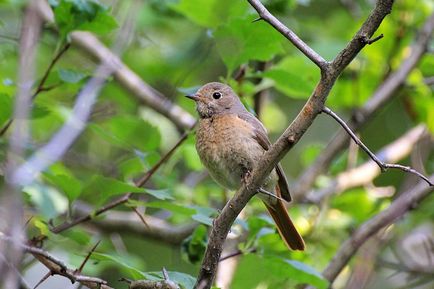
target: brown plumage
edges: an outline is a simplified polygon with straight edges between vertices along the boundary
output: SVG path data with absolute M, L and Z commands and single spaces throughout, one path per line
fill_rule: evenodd
M 205 85 L 195 94 L 188 97 L 194 100 L 200 117 L 197 132 L 196 148 L 203 163 L 207 168 L 212 178 L 222 186 L 232 190 L 237 190 L 241 185 L 242 179 L 255 168 L 258 161 L 265 151 L 269 149 L 270 144 L 265 127 L 257 118 L 246 110 L 238 97 L 230 87 L 221 83 L 213 82 Z M 277 198 L 263 194 L 258 194 L 263 201 L 266 207 L 276 224 L 279 232 L 288 247 L 294 250 L 304 250 L 304 242 L 291 220 L 282 201 Z M 265 181 L 262 188 L 287 201 L 291 200 L 286 178 L 282 168 L 279 163 Z

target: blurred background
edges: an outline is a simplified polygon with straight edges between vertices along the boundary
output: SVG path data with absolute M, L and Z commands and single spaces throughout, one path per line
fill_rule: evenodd
M 90 78 L 101 60 L 102 46 L 114 50 L 129 69 L 154 90 L 147 95 L 157 94 L 169 108 L 174 104 L 185 112 L 184 122 L 176 121 L 181 114 L 170 117 L 153 106 L 118 75 L 109 78 L 101 92 L 85 130 L 64 156 L 23 190 L 27 238 L 43 240 L 43 248 L 72 266 L 77 268 L 97 241 L 101 242 L 82 272 L 105 279 L 115 288 L 128 288 L 119 278 L 147 278 L 164 267 L 188 289 L 197 275 L 206 240 L 208 226 L 233 192 L 226 192 L 209 178 L 195 151 L 195 135 L 189 129 L 196 117 L 194 104 L 183 96 L 208 82 L 219 81 L 230 84 L 242 99 L 244 104 L 263 121 L 273 142 L 295 117 L 313 90 L 320 77 L 317 67 L 264 21 L 255 21 L 257 14 L 246 1 L 211 0 L 117 1 L 49 1 L 56 22 L 44 24 L 36 50 L 35 91 L 48 70 L 43 86 L 34 99 L 30 120 L 31 140 L 25 144 L 27 156 L 48 142 L 69 116 L 78 92 Z M 281 162 L 297 200 L 288 209 L 307 244 L 306 252 L 291 252 L 286 249 L 259 200 L 252 200 L 234 225 L 225 255 L 238 252 L 230 271 L 235 274 L 228 281 L 233 289 L 266 288 L 294 288 L 296 284 L 307 283 L 327 289 L 327 282 L 319 276 L 340 246 L 357 227 L 383 210 L 398 196 L 417 185 L 419 178 L 398 170 L 389 170 L 381 175 L 374 165 L 362 167 L 370 160 L 366 154 L 348 142 L 331 157 L 331 161 L 304 187 L 299 180 L 315 162 L 341 127 L 329 116 L 321 114 L 298 143 Z M 428 176 L 434 172 L 433 138 L 434 126 L 434 43 L 431 39 L 424 46 L 427 50 L 387 100 L 362 121 L 358 135 L 370 149 L 390 161 L 412 166 Z M 406 216 L 378 233 L 361 247 L 334 284 L 334 288 L 434 288 L 434 199 L 432 194 Z M 392 12 L 383 22 L 374 37 L 383 34 L 383 39 L 365 47 L 340 76 L 325 104 L 345 119 L 356 119 L 374 96 L 379 86 L 396 72 L 414 51 L 417 34 L 434 10 L 431 0 L 396 0 Z M 268 0 L 263 2 L 270 11 L 327 60 L 331 61 L 360 27 L 375 3 L 369 0 Z M 0 124 L 3 128 L 12 116 L 16 85 L 20 33 L 26 1 L 3 1 L 0 6 Z M 86 222 L 58 232 L 52 229 L 84 214 L 88 214 L 130 191 L 135 192 L 128 201 Z M 23 277 L 32 288 L 48 270 L 27 254 L 23 261 Z M 145 184 L 143 189 L 135 188 L 134 183 L 156 164 L 178 141 L 186 130 L 188 136 Z M 0 137 L 1 182 L 3 183 L 11 124 Z M 37 288 L 79 288 L 64 278 L 51 277 Z M 101 41 L 96 44 L 71 33 L 76 30 L 89 31 Z M 354 169 L 364 172 L 352 179 L 348 173 Z M 174 230 L 173 235 L 158 234 Z

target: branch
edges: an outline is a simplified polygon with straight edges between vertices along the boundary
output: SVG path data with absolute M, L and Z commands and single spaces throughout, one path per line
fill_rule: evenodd
M 390 12 L 393 2 L 392 0 L 379 0 L 368 18 L 363 24 L 360 29 L 346 47 L 322 72 L 321 78 L 313 93 L 296 118 L 280 137 L 262 157 L 257 164 L 246 184 L 243 184 L 230 201 L 226 204 L 221 213 L 215 220 L 210 234 L 209 241 L 195 286 L 196 289 L 209 289 L 215 277 L 218 262 L 220 258 L 223 244 L 230 229 L 235 219 L 248 202 L 255 194 L 257 190 L 263 183 L 266 177 L 287 152 L 298 142 L 304 133 L 310 126 L 318 115 L 322 110 L 327 97 L 333 85 L 337 78 L 343 70 L 366 44 L 360 40 L 366 37 L 371 37 L 381 23 L 385 16 Z
M 433 192 L 433 188 L 426 186 L 425 182 L 419 182 L 419 184 L 408 191 L 403 193 L 386 209 L 361 225 L 352 235 L 348 240 L 344 242 L 335 255 L 322 274 L 324 277 L 332 283 L 341 271 L 347 264 L 363 243 L 367 241 L 371 236 L 375 234 L 380 230 L 396 221 L 409 211 L 417 207 L 417 205 Z M 429 179 L 432 183 L 434 180 L 434 175 L 430 175 Z
M 192 233 L 197 226 L 197 223 L 193 222 L 188 224 L 176 225 L 171 224 L 161 219 L 149 215 L 145 216 L 145 221 L 148 226 L 144 226 L 142 221 L 137 218 L 136 214 L 128 212 L 110 211 L 105 215 L 104 219 L 92 219 L 90 224 L 97 228 L 107 232 L 114 232 L 124 234 L 135 234 L 142 237 L 145 237 L 160 241 L 168 244 L 177 245 L 181 244 L 182 241 Z M 76 206 L 76 210 L 79 215 L 87 215 L 92 214 L 92 209 L 89 205 L 82 203 L 78 203 Z
M 62 47 L 59 52 L 55 55 L 44 74 L 39 83 L 38 86 L 32 96 L 32 100 L 33 99 L 41 92 L 46 91 L 54 87 L 49 86 L 51 87 L 46 87 L 44 86 L 47 79 L 51 71 L 54 66 L 65 52 L 69 49 L 70 45 L 68 42 L 67 44 Z M 13 121 L 11 117 L 1 129 L 0 132 L 0 137 L 4 135 L 11 125 Z
M 13 172 L 11 178 L 11 183 L 22 186 L 32 183 L 39 175 L 44 170 L 53 163 L 61 158 L 75 141 L 84 129 L 93 107 L 97 100 L 99 93 L 109 76 L 114 73 L 119 65 L 118 58 L 103 59 L 100 64 L 96 69 L 92 78 L 86 84 L 78 94 L 74 106 L 73 111 L 64 124 L 55 134 L 48 143 L 38 150 L 22 165 Z M 121 28 L 118 33 L 114 45 L 114 49 L 120 53 L 125 47 L 127 40 L 133 29 L 129 22 L 132 17 L 127 17 L 127 21 L 123 23 Z M 37 7 L 40 8 L 45 2 L 38 1 Z M 42 13 L 34 13 L 40 16 Z
M 376 90 L 371 97 L 362 108 L 358 109 L 353 115 L 351 120 L 346 123 L 353 131 L 357 131 L 366 123 L 370 120 L 372 116 L 378 112 L 385 104 L 398 95 L 397 92 L 406 79 L 409 74 L 415 67 L 426 51 L 429 43 L 430 38 L 434 28 L 434 13 L 427 20 L 417 34 L 416 39 L 410 50 L 410 55 L 402 62 L 401 66 L 384 81 Z M 342 128 L 333 138 L 312 165 L 302 173 L 292 188 L 292 196 L 294 200 L 299 200 L 303 198 L 305 194 L 312 186 L 316 179 L 321 173 L 325 172 L 337 154 L 345 148 L 349 141 L 349 136 Z
M 23 211 L 22 198 L 21 192 L 16 185 L 10 182 L 10 176 L 25 156 L 25 150 L 30 138 L 28 119 L 31 109 L 31 91 L 34 79 L 35 62 L 35 58 L 42 22 L 35 8 L 39 0 L 29 1 L 25 8 L 21 28 L 19 54 L 19 61 L 17 81 L 17 91 L 13 116 L 18 120 L 12 131 L 9 141 L 9 148 L 7 154 L 6 175 L 6 185 L 0 190 L 0 229 L 10 235 L 13 241 L 9 243 L 5 243 L 0 240 L 0 251 L 5 255 L 0 262 L 0 288 L 17 288 L 20 275 L 12 268 L 17 268 L 21 261 L 22 255 L 22 250 L 18 245 L 25 238 L 21 227 Z
M 161 93 L 146 83 L 135 73 L 124 64 L 118 56 L 114 54 L 91 33 L 87 32 L 81 32 L 77 31 L 71 33 L 71 39 L 73 44 L 79 47 L 101 62 L 108 60 L 118 63 L 114 73 L 115 80 L 130 92 L 150 107 L 165 116 L 175 124 L 180 129 L 189 129 L 195 124 L 195 119 L 187 112 L 180 107 L 169 100 Z M 41 14 L 45 21 L 50 23 L 54 22 L 54 17 L 51 9 L 46 2 L 45 5 L 40 5 L 39 9 Z
M 403 166 L 398 164 L 394 164 L 386 163 L 381 160 L 364 145 L 363 143 L 340 117 L 327 107 L 324 107 L 323 112 L 329 115 L 337 121 L 351 137 L 359 147 L 361 147 L 369 156 L 380 168 L 381 172 L 385 172 L 389 168 L 399 169 L 403 171 L 417 175 L 420 178 L 427 182 L 429 186 L 434 186 L 434 184 L 427 179 L 424 175 L 413 169 L 409 167 Z
M 31 254 L 50 271 L 50 275 L 56 275 L 63 276 L 67 278 L 73 283 L 78 282 L 83 285 L 91 289 L 114 289 L 107 285 L 107 281 L 100 279 L 100 278 L 83 275 L 77 270 L 69 268 L 64 262 L 57 258 L 49 254 L 48 252 L 36 247 L 27 245 L 20 243 L 19 246 L 26 252 Z M 0 232 L 0 239 L 5 241 L 12 242 L 11 238 L 4 235 Z
M 377 164 L 373 160 L 369 160 L 362 165 L 341 173 L 326 187 L 307 195 L 307 200 L 314 203 L 320 203 L 323 199 L 332 194 L 338 194 L 350 188 L 366 184 L 374 180 L 381 172 Z M 419 125 L 406 133 L 392 143 L 388 145 L 377 153 L 382 162 L 396 162 L 408 155 L 413 150 L 414 146 L 423 136 L 427 134 L 425 126 Z
M 298 37 L 292 30 L 287 27 L 268 11 L 264 5 L 258 0 L 248 0 L 252 7 L 256 10 L 260 17 L 259 19 L 265 20 L 286 38 L 322 70 L 325 70 L 328 63 L 316 52 Z
M 90 212 L 72 221 L 68 221 L 64 223 L 50 229 L 54 233 L 59 233 L 79 224 L 90 220 L 95 217 L 104 213 L 118 206 L 127 202 L 131 198 L 132 193 L 127 193 L 109 203 L 93 212 Z M 145 185 L 162 164 L 166 162 L 187 138 L 190 132 L 184 132 L 180 139 L 177 142 L 152 168 L 147 172 L 144 175 L 136 184 L 136 186 L 141 187 Z

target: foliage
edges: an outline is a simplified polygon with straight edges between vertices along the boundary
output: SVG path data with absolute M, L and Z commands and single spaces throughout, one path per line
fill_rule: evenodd
M 180 137 L 179 129 L 165 117 L 144 106 L 141 100 L 119 85 L 115 78 L 110 78 L 102 92 L 85 131 L 64 157 L 39 176 L 37 182 L 23 188 L 26 214 L 32 217 L 27 226 L 27 237 L 47 236 L 47 247 L 63 252 L 70 264 L 78 267 L 89 249 L 98 240 L 103 241 L 91 258 L 94 263 L 86 266 L 84 272 L 99 276 L 114 285 L 120 277 L 139 279 L 162 280 L 162 266 L 169 270 L 169 277 L 186 289 L 192 288 L 207 243 L 207 231 L 228 195 L 205 174 L 194 148 L 194 136 L 190 136 L 158 170 L 141 189 L 134 184 L 164 156 Z M 296 114 L 304 101 L 310 96 L 320 76 L 317 68 L 282 36 L 264 21 L 254 21 L 258 16 L 246 1 L 191 0 L 142 2 L 136 12 L 134 38 L 121 57 L 126 65 L 148 83 L 194 116 L 194 105 L 179 92 L 194 91 L 204 83 L 218 80 L 230 83 L 248 106 L 253 109 L 255 94 L 265 88 L 271 92 L 264 104 L 262 117 L 272 140 L 276 138 Z M 407 175 L 397 172 L 377 178 L 374 184 L 355 188 L 333 196 L 322 208 L 315 204 L 294 204 L 289 211 L 307 242 L 307 252 L 288 252 L 258 200 L 253 200 L 233 227 L 232 233 L 245 236 L 237 247 L 242 253 L 231 288 L 291 288 L 300 283 L 327 289 L 328 283 L 319 273 L 331 259 L 339 246 L 349 235 L 352 229 L 379 212 L 391 202 L 391 194 L 381 194 L 376 186 L 388 186 L 394 193 L 405 187 Z M 346 116 L 362 106 L 386 77 L 399 66 L 408 54 L 417 30 L 433 10 L 431 1 L 397 0 L 393 12 L 378 29 L 385 37 L 364 49 L 339 78 L 326 104 Z M 371 9 L 372 1 L 336 1 L 269 0 L 264 2 L 277 17 L 290 27 L 315 50 L 329 60 L 347 43 Z M 83 30 L 95 33 L 107 46 L 116 45 L 116 37 L 133 1 L 119 1 L 111 8 L 112 1 L 82 0 L 50 0 L 56 23 L 43 29 L 37 50 L 36 87 L 55 56 L 71 39 L 71 31 Z M 30 123 L 33 141 L 23 144 L 29 154 L 48 141 L 65 120 L 79 91 L 97 66 L 84 50 L 72 45 L 54 66 L 42 91 L 34 98 Z M 434 132 L 434 106 L 433 85 L 425 81 L 434 75 L 434 57 L 432 53 L 424 56 L 393 100 L 360 132 L 363 139 L 374 151 L 387 144 L 418 123 L 424 123 Z M 157 241 L 124 228 L 104 227 L 97 222 L 92 226 L 78 225 L 59 234 L 52 233 L 49 228 L 77 218 L 74 208 L 86 205 L 92 212 L 130 191 L 133 198 L 111 211 L 128 214 L 145 227 L 131 208 L 145 209 L 145 217 L 153 216 L 176 228 L 193 222 L 199 224 L 183 242 Z M 19 1 L 3 1 L 0 7 L 0 127 L 12 117 L 17 84 L 16 79 L 19 52 L 16 32 L 20 24 L 23 4 Z M 302 170 L 312 164 L 338 127 L 321 116 L 303 139 L 283 161 L 288 179 L 293 182 Z M 318 178 L 313 190 L 323 189 L 337 175 L 349 167 L 349 153 L 345 152 L 336 157 L 329 173 Z M 422 210 L 413 212 L 404 222 L 402 236 L 427 220 Z M 8 131 L 0 140 L 0 162 L 6 161 Z M 423 161 L 428 173 L 434 170 L 433 154 L 428 153 Z M 355 2 L 359 12 L 343 7 L 340 2 Z M 356 165 L 365 162 L 368 158 L 360 152 L 356 157 Z M 335 288 L 344 288 L 349 269 Z M 241 67 L 245 73 L 241 78 L 233 79 Z M 382 271 L 371 282 L 380 282 Z M 98 222 L 107 218 L 103 214 L 95 218 Z M 393 288 L 393 284 L 385 284 L 383 288 Z

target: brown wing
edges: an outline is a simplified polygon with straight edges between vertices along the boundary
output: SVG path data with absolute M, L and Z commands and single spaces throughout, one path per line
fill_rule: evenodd
M 242 119 L 250 123 L 255 129 L 255 138 L 258 142 L 265 150 L 269 150 L 271 143 L 268 138 L 267 133 L 265 128 L 259 120 L 254 116 L 246 111 L 237 115 Z M 282 198 L 287 201 L 290 202 L 292 198 L 291 197 L 287 180 L 282 167 L 279 162 L 275 168 L 278 176 L 278 185 L 280 189 L 281 195 Z

